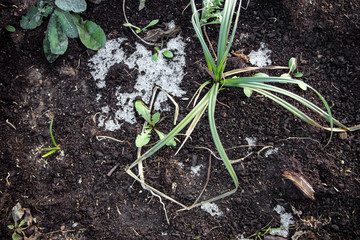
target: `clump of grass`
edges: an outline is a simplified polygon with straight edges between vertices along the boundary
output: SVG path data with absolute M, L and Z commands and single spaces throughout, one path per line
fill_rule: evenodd
M 47 148 L 43 148 L 43 150 L 48 151 L 47 153 L 42 156 L 44 158 L 52 154 L 61 149 L 56 142 L 54 138 L 52 129 L 53 123 L 54 118 L 53 117 L 50 124 L 50 128 L 49 129 L 52 142 L 54 146 L 54 147 Z
M 165 137 L 143 154 L 136 159 L 126 170 L 128 174 L 141 183 L 144 188 L 181 206 L 184 210 L 188 210 L 194 207 L 221 199 L 230 195 L 236 192 L 239 186 L 238 178 L 226 153 L 217 130 L 215 120 L 215 113 L 217 97 L 221 89 L 234 87 L 243 88 L 245 94 L 249 97 L 254 93 L 260 94 L 272 100 L 289 111 L 302 120 L 311 125 L 327 130 L 331 131 L 329 139 L 330 140 L 334 131 L 352 131 L 360 129 L 360 125 L 350 128 L 345 126 L 333 118 L 328 104 L 321 94 L 303 81 L 298 79 L 293 79 L 293 77 L 300 77 L 302 74 L 295 73 L 296 67 L 296 62 L 294 58 L 290 58 L 289 67 L 270 67 L 270 69 L 289 69 L 288 73 L 283 74 L 279 77 L 275 76 L 269 76 L 263 73 L 258 73 L 250 77 L 233 77 L 236 75 L 251 70 L 255 70 L 260 69 L 255 67 L 243 69 L 236 69 L 225 72 L 226 61 L 230 51 L 236 31 L 237 24 L 240 14 L 242 0 L 225 0 L 217 46 L 217 52 L 212 55 L 204 37 L 200 20 L 200 11 L 196 8 L 195 1 L 191 0 L 192 14 L 192 25 L 201 44 L 207 65 L 207 69 L 209 76 L 199 88 L 194 96 L 195 102 L 197 102 L 193 108 L 183 119 L 180 123 L 173 128 Z M 218 152 L 225 166 L 233 181 L 235 187 L 231 190 L 207 200 L 197 203 L 197 199 L 192 206 L 186 206 L 171 197 L 148 185 L 143 178 L 139 178 L 131 169 L 138 165 L 139 169 L 139 176 L 143 175 L 142 170 L 142 162 L 154 154 L 169 142 L 189 124 L 189 128 L 186 133 L 185 142 L 206 111 L 207 111 L 209 125 L 212 138 Z M 295 84 L 305 91 L 310 90 L 314 92 L 319 98 L 325 107 L 325 111 L 313 103 L 296 94 L 272 84 Z M 282 95 L 293 99 L 328 121 L 330 126 L 324 126 L 314 120 L 308 115 L 290 103 L 279 96 Z M 208 90 L 199 102 L 196 101 L 206 86 Z M 334 128 L 335 124 L 339 128 Z

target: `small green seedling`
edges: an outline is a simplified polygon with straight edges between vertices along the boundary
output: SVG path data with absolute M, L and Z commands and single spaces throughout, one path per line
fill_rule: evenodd
M 158 19 L 154 19 L 156 20 L 152 20 L 148 25 L 143 28 L 138 27 L 128 22 L 124 24 L 124 26 L 133 28 L 134 30 L 135 28 L 135 32 L 138 34 L 142 32 L 146 32 L 149 27 L 156 25 L 159 21 Z
M 50 125 L 50 133 L 51 139 L 53 143 L 54 147 L 48 148 L 43 148 L 43 150 L 48 151 L 47 153 L 42 156 L 42 157 L 46 157 L 54 153 L 59 150 L 60 150 L 60 148 L 57 144 L 54 138 L 52 130 L 53 123 L 53 119 L 52 118 Z
M 141 100 L 137 100 L 135 103 L 135 107 L 140 116 L 144 118 L 147 123 L 142 132 L 137 136 L 136 141 L 136 145 L 137 147 L 141 147 L 147 144 L 150 140 L 152 130 L 154 130 L 157 134 L 159 136 L 160 140 L 164 138 L 166 135 L 162 132 L 155 128 L 155 124 L 159 122 L 160 118 L 160 113 L 156 112 L 152 116 L 150 110 Z M 176 146 L 176 143 L 173 137 L 166 145 L 169 146 Z
M 153 61 L 157 61 L 158 59 L 158 55 L 160 52 L 161 51 L 159 47 L 155 47 L 155 52 L 156 50 L 155 54 L 152 55 L 152 59 Z M 173 54 L 170 50 L 166 50 L 161 53 L 167 58 L 173 58 L 174 55 Z
M 201 16 L 200 23 L 202 26 L 205 25 L 216 24 L 220 24 L 222 19 L 223 11 L 221 11 L 222 3 L 225 1 L 223 0 L 204 0 L 203 3 L 203 7 L 201 12 Z
M 14 223 L 13 225 L 8 225 L 9 229 L 13 230 L 12 239 L 15 240 L 22 240 L 25 235 L 23 231 L 27 229 L 31 224 L 33 220 L 33 218 L 31 215 L 30 210 L 21 206 L 18 202 L 12 209 L 12 216 Z M 17 222 L 21 221 L 20 222 L 20 223 Z
M 68 38 L 80 38 L 81 42 L 88 48 L 96 51 L 105 45 L 106 37 L 102 28 L 92 21 L 83 20 L 79 14 L 80 13 L 85 11 L 87 7 L 85 0 L 75 0 L 71 1 L 67 0 L 38 0 L 35 6 L 28 9 L 26 16 L 23 16 L 20 22 L 20 26 L 24 29 L 34 29 L 41 25 L 44 17 L 48 17 L 50 14 L 50 18 L 43 42 L 43 47 L 46 57 L 49 62 L 53 62 L 61 55 L 65 53 L 68 47 Z

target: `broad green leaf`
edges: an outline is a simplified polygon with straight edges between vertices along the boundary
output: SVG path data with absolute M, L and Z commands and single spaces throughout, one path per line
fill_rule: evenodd
M 77 38 L 78 36 L 78 31 L 75 23 L 71 15 L 68 11 L 64 11 L 59 8 L 56 8 L 54 12 L 58 16 L 58 20 L 61 24 L 67 36 L 71 38 Z
M 151 114 L 149 109 L 141 100 L 137 100 L 135 103 L 135 108 L 139 115 L 143 117 L 146 121 L 147 122 L 150 124 L 152 124 L 153 123 L 151 119 Z
M 294 77 L 299 78 L 303 76 L 303 75 L 304 74 L 299 72 L 295 74 Z
M 12 230 L 16 227 L 13 225 L 8 225 L 8 228 Z
M 154 126 L 160 119 L 160 114 L 161 113 L 157 112 L 155 113 L 154 113 L 152 117 L 152 122 Z
M 65 11 L 72 11 L 76 13 L 79 13 L 85 11 L 87 7 L 86 1 L 84 0 L 55 0 L 55 5 L 61 9 Z
M 47 60 L 51 63 L 55 61 L 59 56 L 60 55 L 54 54 L 52 53 L 50 47 L 50 43 L 47 36 L 47 33 L 45 33 L 45 37 L 43 41 L 43 47 L 44 53 L 46 57 Z
M 254 91 L 249 88 L 245 87 L 244 90 L 244 94 L 249 98 L 250 98 L 253 92 Z
M 156 51 L 156 53 L 152 55 L 152 59 L 153 61 L 157 61 L 158 59 L 158 54 Z
M 145 129 L 145 131 L 139 134 L 136 139 L 136 146 L 138 147 L 142 147 L 147 144 L 150 141 L 150 137 L 151 129 Z
M 298 86 L 303 90 L 307 90 L 307 85 L 304 83 L 298 83 Z
M 22 240 L 22 238 L 18 233 L 14 232 L 12 235 L 12 240 Z
M 154 129 L 158 136 L 159 136 L 160 140 L 164 139 L 166 135 L 162 132 L 156 129 Z M 168 146 L 176 146 L 176 142 L 174 138 L 170 139 L 166 144 Z
M 166 50 L 162 53 L 165 57 L 169 58 L 173 58 L 173 53 L 171 51 L 167 50 Z
M 47 36 L 50 43 L 50 49 L 52 54 L 62 55 L 66 52 L 68 45 L 68 39 L 58 19 L 57 15 L 53 13 L 49 21 L 47 31 Z
M 80 39 L 83 44 L 88 48 L 96 51 L 97 50 L 104 46 L 106 41 L 106 37 L 104 32 L 100 26 L 99 26 L 95 23 L 91 21 L 83 21 L 80 16 L 76 14 L 72 14 L 73 17 L 78 30 Z
M 10 25 L 8 25 L 4 28 L 9 32 L 15 32 L 16 29 L 14 29 L 16 28 Z
M 153 26 L 159 22 L 159 20 L 157 19 L 153 20 L 145 27 L 145 29 L 150 27 Z
M 39 7 L 32 6 L 27 12 L 26 16 L 23 16 L 20 22 L 20 26 L 24 29 L 34 29 L 42 24 L 43 15 L 42 14 L 41 9 L 37 8 Z
M 290 73 L 293 73 L 296 69 L 296 58 L 292 57 L 289 61 L 289 69 Z

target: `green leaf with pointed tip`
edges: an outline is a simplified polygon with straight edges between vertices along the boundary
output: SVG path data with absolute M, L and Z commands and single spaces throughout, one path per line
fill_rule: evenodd
M 77 13 L 79 13 L 85 11 L 87 7 L 86 1 L 84 0 L 55 0 L 55 5 L 61 9 L 65 11 L 71 11 Z
M 171 51 L 167 50 L 166 49 L 163 53 L 164 56 L 168 58 L 173 58 L 173 53 Z
M 246 87 L 244 89 L 244 94 L 249 98 L 250 98 L 253 92 L 254 91 Z
M 158 136 L 159 136 L 159 137 L 161 141 L 164 137 L 165 138 L 166 135 L 162 132 L 156 129 L 154 129 Z M 166 144 L 168 146 L 176 146 L 176 142 L 174 138 L 170 139 Z
M 136 110 L 140 116 L 142 116 L 149 124 L 153 124 L 152 120 L 151 119 L 151 114 L 149 109 L 141 100 L 137 100 L 135 103 L 135 106 Z
M 157 112 L 153 114 L 152 119 L 152 124 L 155 125 L 160 119 L 160 114 L 161 113 Z
M 62 55 L 66 52 L 68 45 L 68 38 L 65 33 L 58 19 L 57 15 L 53 13 L 49 21 L 47 31 L 47 36 L 50 43 L 50 49 L 52 54 Z
M 16 227 L 13 225 L 8 225 L 8 228 L 12 230 Z
M 106 37 L 104 32 L 100 26 L 95 23 L 91 21 L 83 21 L 79 15 L 77 14 L 72 14 L 74 20 L 78 30 L 80 39 L 83 44 L 88 48 L 96 51 L 97 50 L 104 46 L 106 41 Z
M 46 57 L 47 60 L 51 63 L 55 61 L 59 56 L 60 55 L 54 54 L 52 53 L 50 47 L 50 43 L 47 36 L 47 33 L 45 33 L 45 37 L 43 41 L 43 47 L 44 53 Z
M 147 144 L 150 140 L 151 129 L 145 129 L 145 131 L 139 134 L 136 139 L 136 146 L 138 147 L 142 147 Z
M 290 73 L 293 73 L 295 71 L 297 66 L 296 65 L 296 58 L 292 57 L 289 61 L 289 69 Z
M 158 59 L 158 53 L 156 53 L 152 55 L 152 59 L 153 61 L 157 61 Z
M 58 17 L 58 20 L 61 24 L 67 36 L 71 38 L 77 38 L 78 36 L 78 31 L 74 21 L 71 15 L 68 11 L 64 11 L 59 8 L 56 8 L 54 12 Z

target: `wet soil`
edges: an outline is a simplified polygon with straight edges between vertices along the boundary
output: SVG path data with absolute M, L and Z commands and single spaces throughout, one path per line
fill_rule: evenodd
M 233 166 L 239 178 L 240 188 L 235 194 L 215 202 L 223 214 L 214 217 L 200 208 L 179 212 L 179 206 L 164 200 L 171 224 L 167 223 L 161 203 L 123 171 L 136 157 L 135 137 L 142 127 L 142 119 L 138 117 L 138 124 L 124 124 L 121 130 L 111 132 L 99 127 L 96 120 L 102 104 L 96 101 L 97 88 L 87 65 L 88 59 L 96 53 L 87 49 L 77 40 L 71 40 L 68 51 L 53 63 L 48 63 L 43 55 L 42 44 L 46 23 L 34 30 L 21 30 L 19 21 L 33 1 L 5 0 L 0 3 L 1 28 L 11 23 L 17 29 L 13 34 L 2 29 L 0 43 L 0 164 L 0 239 L 10 239 L 12 232 L 7 226 L 12 224 L 12 208 L 18 203 L 31 210 L 40 239 L 239 239 L 259 233 L 258 239 L 264 238 L 265 226 L 275 228 L 281 226 L 280 217 L 273 209 L 279 204 L 292 214 L 294 220 L 288 237 L 304 232 L 300 239 L 360 239 L 360 138 L 357 132 L 342 134 L 335 133 L 329 145 L 324 148 L 331 133 L 307 125 L 269 100 L 256 94 L 248 99 L 240 89 L 226 89 L 219 94 L 216 116 L 218 131 L 231 159 L 246 158 Z M 249 1 L 248 9 L 242 9 L 233 51 L 243 49 L 245 54 L 258 49 L 261 42 L 266 43 L 271 52 L 272 65 L 286 65 L 290 57 L 296 57 L 305 82 L 317 89 L 329 103 L 334 117 L 347 126 L 360 124 L 360 47 L 358 41 L 360 37 L 359 1 L 284 1 Z M 223 164 L 202 147 L 215 150 L 205 116 L 194 132 L 192 138 L 175 157 L 175 148 L 165 148 L 146 161 L 146 177 L 152 185 L 188 205 L 194 201 L 206 182 L 208 169 L 210 163 L 210 180 L 203 198 L 215 196 L 232 188 L 232 182 Z M 137 11 L 137 1 L 128 1 L 126 11 L 130 22 L 143 25 L 156 18 L 162 23 L 174 20 L 182 29 L 181 35 L 187 40 L 187 64 L 181 88 L 187 92 L 186 98 L 191 98 L 199 85 L 210 77 L 200 67 L 205 64 L 199 43 L 191 26 L 191 8 L 186 8 L 188 1 L 172 0 L 168 1 L 147 1 L 145 10 Z M 89 3 L 84 18 L 94 21 L 104 29 L 108 39 L 126 36 L 130 50 L 138 40 L 123 24 L 122 1 L 107 0 L 97 5 Z M 314 188 L 315 200 L 309 199 L 290 181 L 283 177 L 283 171 L 292 171 L 302 175 Z M 132 77 L 122 70 L 123 66 L 115 65 L 107 77 L 107 84 L 118 84 L 123 77 L 122 87 L 133 88 Z M 42 148 L 51 146 L 49 123 L 54 116 L 54 136 L 62 150 L 44 159 Z M 283 86 L 319 104 L 322 102 L 313 94 L 292 86 Z M 245 60 L 231 56 L 228 61 L 228 69 L 250 66 Z M 212 43 L 216 46 L 218 25 L 206 28 Z M 188 101 L 177 99 L 180 105 L 180 119 L 190 110 L 186 108 Z M 166 131 L 171 130 L 171 112 L 159 127 Z M 190 168 L 203 164 L 199 175 L 192 174 Z M 119 142 L 108 139 L 100 141 L 96 136 L 108 136 L 123 141 Z M 247 139 L 256 139 L 256 146 L 249 147 Z M 35 228 L 23 230 L 28 237 L 33 233 Z M 109 171 L 118 164 L 118 168 L 110 175 Z M 282 72 L 275 71 L 269 73 L 277 75 Z M 106 96 L 111 103 L 112 96 Z

